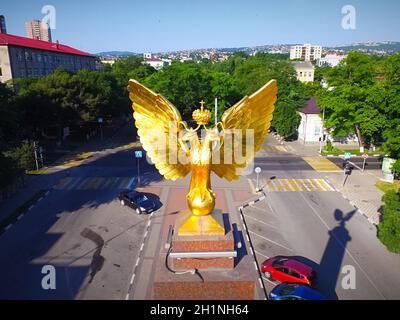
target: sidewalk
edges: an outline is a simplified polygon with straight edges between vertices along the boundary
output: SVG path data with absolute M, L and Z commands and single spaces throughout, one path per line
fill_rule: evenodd
M 303 157 L 306 156 L 317 156 L 321 155 L 319 153 L 320 147 L 318 143 L 314 144 L 304 144 L 298 141 L 283 141 L 283 143 L 289 152 Z
M 69 168 L 79 165 L 90 156 L 94 152 L 109 147 L 113 147 L 113 137 L 126 127 L 126 124 L 114 131 L 106 134 L 103 140 L 97 137 L 82 144 L 69 154 L 56 161 L 53 165 L 46 167 L 42 174 L 34 175 L 30 175 L 26 177 L 26 185 L 15 193 L 14 195 L 0 203 L 0 223 L 11 215 L 20 207 L 41 191 L 47 191 L 58 181 L 69 174 Z
M 376 182 L 380 177 L 380 170 L 375 170 L 366 172 L 362 172 L 358 170 L 354 170 L 351 176 L 349 176 L 344 187 L 343 184 L 344 177 L 343 173 L 327 173 L 334 187 L 343 195 L 343 197 L 349 200 L 351 205 L 355 206 L 368 220 L 372 224 L 378 225 L 381 219 L 383 204 L 381 200 L 384 193 L 374 186 Z

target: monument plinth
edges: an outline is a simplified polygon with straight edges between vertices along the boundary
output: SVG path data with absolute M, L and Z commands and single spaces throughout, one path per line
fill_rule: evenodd
M 174 180 L 184 177 L 191 173 L 189 191 L 186 197 L 188 209 L 173 215 L 173 221 L 168 221 L 162 234 L 162 241 L 169 242 L 168 248 L 161 246 L 153 290 L 154 299 L 254 299 L 256 275 L 254 271 L 252 257 L 242 252 L 240 256 L 235 248 L 235 241 L 228 215 L 215 210 L 216 196 L 211 186 L 211 172 L 230 181 L 238 179 L 262 146 L 270 126 L 277 96 L 277 82 L 272 80 L 250 96 L 245 97 L 229 109 L 225 111 L 220 122 L 215 121 L 214 127 L 206 128 L 211 119 L 211 112 L 205 109 L 203 100 L 200 108 L 191 114 L 197 124 L 197 128 L 191 128 L 183 120 L 178 110 L 168 100 L 134 80 L 130 80 L 128 86 L 129 96 L 133 103 L 135 124 L 143 147 L 159 172 L 167 179 Z M 170 231 L 173 227 L 174 232 L 170 239 Z M 201 136 L 199 129 L 204 130 Z
M 169 226 L 173 226 L 174 232 L 169 250 L 162 245 L 157 265 L 153 287 L 153 299 L 160 300 L 173 300 L 178 299 L 201 300 L 252 300 L 258 298 L 255 286 L 258 276 L 254 271 L 252 256 L 239 252 L 234 243 L 239 239 L 235 239 L 229 219 L 229 214 L 221 213 L 223 219 L 225 235 L 179 235 L 178 231 L 180 224 L 180 220 L 184 219 L 184 213 L 174 215 L 168 216 L 163 228 L 162 244 L 166 242 Z M 234 252 L 237 257 L 220 257 L 219 255 L 229 255 Z M 173 254 L 178 254 L 181 258 L 175 258 Z M 191 257 L 200 253 L 200 257 Z M 214 253 L 218 257 L 211 257 Z M 201 257 L 203 253 L 206 257 Z

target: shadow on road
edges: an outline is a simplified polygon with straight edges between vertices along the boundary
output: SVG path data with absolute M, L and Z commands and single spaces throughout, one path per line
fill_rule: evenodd
M 37 204 L 32 212 L 28 212 L 19 222 L 15 221 L 15 226 L 0 236 L 0 299 L 75 299 L 87 279 L 91 282 L 106 261 L 101 251 L 106 244 L 140 224 L 145 225 L 146 220 L 138 222 L 133 225 L 128 225 L 119 233 L 105 237 L 105 233 L 100 231 L 106 230 L 108 226 L 82 225 L 82 230 L 73 230 L 76 235 L 69 235 L 67 245 L 60 251 L 58 247 L 65 233 L 54 232 L 66 223 L 65 218 L 70 223 L 79 225 L 79 220 L 82 215 L 76 213 L 81 209 L 96 208 L 110 203 L 116 200 L 120 191 L 126 188 L 126 182 L 137 174 L 137 163 L 132 148 L 114 153 L 111 153 L 77 167 L 70 168 L 40 177 L 49 181 L 56 181 L 49 196 Z M 140 163 L 140 169 L 142 173 L 146 173 L 141 181 L 140 188 L 163 179 L 158 173 L 154 166 L 142 159 Z M 41 283 L 44 276 L 41 272 L 42 267 L 47 264 L 54 265 L 57 277 L 57 290 L 43 290 Z M 97 186 L 86 184 L 87 178 L 100 178 L 102 185 Z M 90 249 L 79 253 L 79 258 L 73 251 L 81 247 Z M 158 207 L 163 206 L 157 195 L 150 194 L 158 199 Z M 64 185 L 63 180 L 69 182 Z M 114 184 L 109 182 L 116 180 Z M 25 192 L 23 188 L 20 192 Z
M 344 215 L 342 211 L 337 208 L 334 213 L 335 220 L 340 223 L 333 229 L 328 232 L 329 238 L 320 262 L 319 264 L 307 258 L 299 256 L 291 257 L 313 268 L 317 272 L 318 278 L 318 283 L 317 288 L 326 295 L 328 299 L 337 300 L 336 287 L 341 271 L 341 267 L 347 244 L 347 243 L 351 241 L 351 237 L 346 227 L 346 223 L 352 218 L 356 211 L 356 210 L 351 211 Z

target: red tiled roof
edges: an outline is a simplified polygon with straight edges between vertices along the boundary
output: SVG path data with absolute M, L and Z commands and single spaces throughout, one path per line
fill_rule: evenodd
M 316 99 L 316 97 L 311 97 L 307 102 L 305 106 L 299 109 L 298 111 L 305 114 L 319 114 L 321 113 L 321 109 L 317 106 Z
M 71 54 L 87 56 L 93 56 L 90 54 L 71 47 L 65 45 L 44 41 L 33 39 L 7 34 L 0 34 L 0 45 L 10 45 L 26 47 L 50 51 L 55 51 L 55 52 Z

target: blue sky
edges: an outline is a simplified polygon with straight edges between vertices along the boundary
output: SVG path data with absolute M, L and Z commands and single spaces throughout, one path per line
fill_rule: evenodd
M 0 13 L 5 15 L 8 33 L 25 36 L 24 24 L 26 20 L 43 18 L 41 10 L 44 5 L 53 5 L 56 9 L 56 29 L 52 31 L 53 39 L 92 53 L 114 50 L 125 50 L 139 52 L 150 51 L 155 52 L 197 48 L 250 46 L 283 43 L 310 43 L 326 45 L 346 44 L 359 41 L 376 40 L 385 40 L 400 41 L 400 0 L 328 0 L 200 0 L 107 0 L 79 0 L 49 0 L 45 1 L 29 0 L 1 0 Z M 346 4 L 354 5 L 357 15 L 356 30 L 344 30 L 341 26 L 342 16 L 341 9 Z

